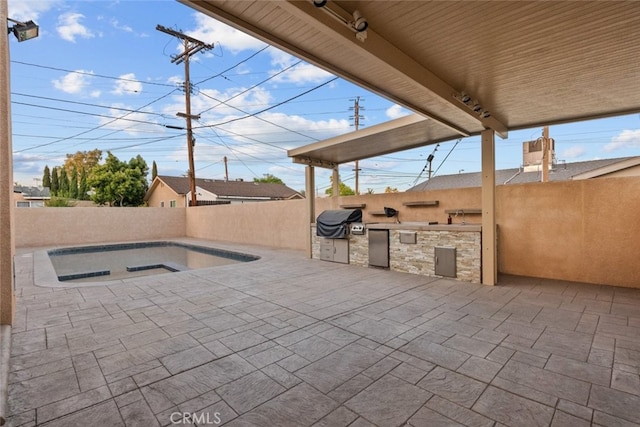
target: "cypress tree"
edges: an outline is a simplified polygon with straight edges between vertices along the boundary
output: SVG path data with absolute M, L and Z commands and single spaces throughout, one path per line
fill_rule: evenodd
M 69 197 L 73 199 L 77 199 L 78 197 L 78 175 L 77 170 L 74 166 L 71 172 L 71 176 L 69 182 Z
M 50 188 L 51 186 L 51 176 L 49 168 L 47 164 L 44 169 L 42 181 L 42 186 L 46 188 Z
M 89 189 L 87 183 L 87 174 L 85 169 L 82 169 L 80 176 L 80 179 L 78 191 L 78 199 L 81 200 L 88 200 L 89 198 L 88 194 L 87 193 Z
M 157 166 L 155 161 L 153 161 L 152 166 L 152 181 L 154 180 L 157 175 Z
M 62 197 L 69 197 L 69 179 L 66 170 L 62 167 L 60 168 L 59 185 L 59 196 Z
M 52 196 L 57 196 L 59 191 L 59 178 L 58 174 L 59 172 L 57 167 L 53 167 L 51 174 L 51 182 L 50 191 Z

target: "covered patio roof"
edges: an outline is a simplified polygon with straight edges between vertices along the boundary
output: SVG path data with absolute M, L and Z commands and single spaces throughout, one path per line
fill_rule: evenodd
M 338 196 L 338 164 L 472 135 L 481 135 L 482 195 L 482 283 L 492 285 L 497 282 L 497 263 L 495 201 L 495 134 L 506 139 L 510 130 L 640 112 L 640 39 L 636 36 L 640 23 L 640 7 L 636 2 L 442 1 L 286 0 L 274 1 L 178 0 L 185 4 L 373 92 L 413 111 L 415 115 L 292 150 L 288 154 L 295 162 L 306 164 L 306 192 L 313 195 L 315 187 L 314 166 L 333 168 L 333 194 Z M 314 222 L 314 198 L 309 196 L 309 221 Z M 307 251 L 311 254 L 310 236 Z
M 314 166 L 332 168 L 340 164 L 361 159 L 395 152 L 445 140 L 451 139 L 451 133 L 448 129 L 436 125 L 427 118 L 414 114 L 367 128 L 363 130 L 342 135 L 288 151 L 294 162 Z
M 178 0 L 189 6 L 252 35 L 403 106 L 421 116 L 377 126 L 290 151 L 295 162 L 330 165 L 477 134 L 489 128 L 504 138 L 510 130 L 640 112 L 640 62 L 640 39 L 636 36 L 640 23 L 640 8 L 636 2 L 541 2 L 533 1 L 513 2 L 352 1 L 330 0 L 322 7 L 316 7 L 313 1 L 266 1 Z M 368 22 L 366 32 L 356 32 L 354 15 L 356 11 Z

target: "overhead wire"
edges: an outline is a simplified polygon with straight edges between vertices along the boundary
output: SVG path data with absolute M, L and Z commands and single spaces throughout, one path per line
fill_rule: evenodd
M 318 89 L 325 86 L 330 83 L 338 79 L 338 77 L 335 77 L 327 81 L 310 89 L 295 96 L 287 99 L 281 102 L 275 104 L 267 108 L 261 110 L 254 113 L 249 114 L 245 116 L 231 119 L 221 122 L 213 124 L 205 125 L 193 128 L 194 129 L 210 127 L 217 127 L 226 124 L 256 116 L 260 114 L 278 107 L 289 102 L 290 101 L 298 98 Z
M 12 63 L 40 68 L 66 72 L 94 77 L 117 80 L 152 85 L 167 87 L 174 87 L 174 85 L 163 83 L 152 82 L 126 78 L 109 76 L 100 74 L 96 74 L 91 72 L 76 70 L 72 70 L 56 67 L 42 65 L 29 63 L 20 61 L 11 60 L 10 62 Z

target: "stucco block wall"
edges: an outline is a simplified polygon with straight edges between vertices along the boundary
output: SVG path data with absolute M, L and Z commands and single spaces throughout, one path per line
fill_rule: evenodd
M 399 222 L 420 222 L 437 221 L 442 224 L 446 224 L 447 218 L 446 210 L 465 209 L 481 209 L 481 193 L 480 188 L 460 188 L 462 189 L 415 192 L 389 193 L 341 197 L 336 201 L 331 198 L 322 198 L 316 199 L 316 217 L 323 211 L 329 209 L 340 209 L 340 205 L 367 204 L 363 210 L 363 222 L 395 222 L 394 218 L 389 219 L 383 216 L 373 215 L 371 213 L 383 211 L 385 207 L 390 207 L 399 211 Z M 419 206 L 411 207 L 402 205 L 406 202 L 415 202 L 417 201 L 439 201 L 438 206 Z M 468 223 L 481 224 L 481 215 L 465 215 L 465 221 Z M 463 222 L 460 214 L 457 218 L 453 218 L 454 223 Z
M 151 240 L 186 236 L 186 208 L 109 208 L 105 207 L 85 208 L 72 207 L 74 208 L 63 208 L 17 209 L 15 217 L 16 229 L 16 247 L 35 247 L 80 244 Z
M 625 177 L 623 178 L 597 179 L 554 183 L 501 186 L 497 188 L 497 220 L 500 232 L 499 245 L 499 270 L 504 273 L 631 287 L 640 287 L 640 264 L 638 260 L 640 253 L 640 177 Z
M 305 216 L 307 202 L 303 199 L 296 200 L 205 206 L 187 209 L 187 237 L 252 244 L 305 251 L 309 224 Z
M 640 223 L 638 210 L 640 206 L 640 177 L 620 177 L 616 178 L 499 186 L 496 193 L 498 236 L 498 266 L 501 273 L 640 288 Z M 310 230 L 306 214 L 306 200 L 294 200 L 199 207 L 194 208 L 72 208 L 18 209 L 15 218 L 17 247 L 26 247 L 188 237 L 270 246 L 304 251 Z M 396 219 L 370 215 L 386 206 L 398 209 L 400 223 L 434 221 L 446 224 L 447 216 L 444 210 L 464 208 L 481 208 L 481 192 L 479 188 L 366 195 L 316 200 L 316 216 L 325 209 L 339 209 L 340 204 L 366 204 L 363 213 L 365 222 L 394 222 Z M 438 207 L 403 207 L 403 202 L 439 200 Z M 352 263 L 366 262 L 364 243 L 359 256 L 352 257 Z M 466 222 L 480 224 L 481 215 L 465 215 Z M 453 218 L 454 224 L 462 221 L 460 216 Z

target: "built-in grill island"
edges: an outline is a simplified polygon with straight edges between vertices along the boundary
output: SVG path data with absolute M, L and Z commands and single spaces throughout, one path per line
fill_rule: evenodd
M 386 268 L 397 271 L 432 276 L 456 278 L 454 279 L 477 283 L 481 283 L 481 226 L 477 224 L 431 224 L 427 222 L 409 222 L 397 223 L 397 217 L 389 218 L 387 222 L 378 222 L 362 223 L 362 214 L 359 209 L 343 209 L 332 211 L 324 211 L 317 219 L 317 224 L 312 225 L 312 258 L 367 267 Z
M 352 224 L 356 223 L 361 226 L 362 216 L 362 211 L 359 209 L 342 209 L 338 210 L 328 210 L 324 211 L 317 217 L 316 226 L 316 234 L 320 239 L 319 245 L 320 249 L 319 257 L 321 260 L 349 264 L 349 235 Z

